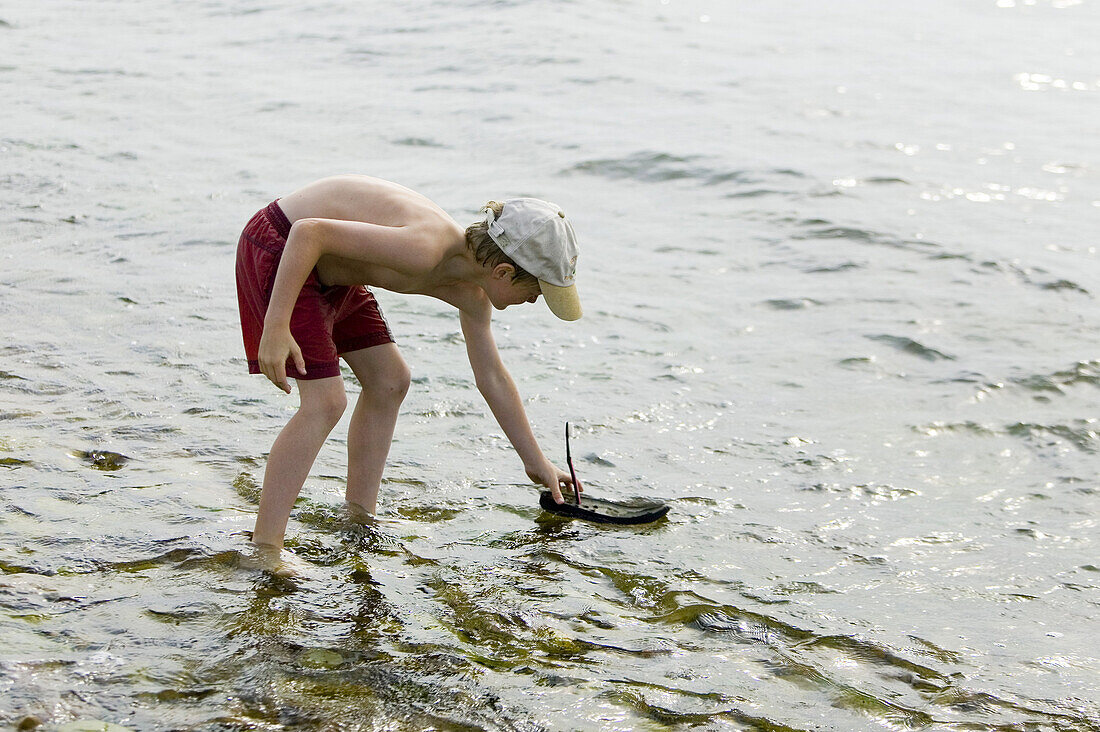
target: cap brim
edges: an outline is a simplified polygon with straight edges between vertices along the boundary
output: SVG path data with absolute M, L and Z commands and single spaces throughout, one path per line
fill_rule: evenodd
M 560 287 L 539 280 L 542 295 L 551 312 L 559 318 L 566 321 L 575 321 L 582 317 L 582 310 L 576 286 Z

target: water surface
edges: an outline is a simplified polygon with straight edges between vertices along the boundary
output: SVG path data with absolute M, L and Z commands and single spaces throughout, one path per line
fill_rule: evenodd
M 0 7 L 0 323 L 0 628 L 0 724 L 100 719 L 138 730 L 421 729 L 1100 730 L 1097 525 L 1100 380 L 1097 140 L 1097 4 L 1070 0 L 933 1 L 914 5 L 658 1 L 326 3 L 49 1 Z M 473 386 L 453 311 L 426 299 L 378 294 L 415 376 L 392 449 L 377 525 L 358 525 L 342 511 L 345 426 L 336 428 L 292 517 L 287 542 L 303 573 L 289 580 L 253 570 L 243 532 L 251 529 L 266 451 L 297 402 L 244 372 L 232 275 L 235 237 L 256 208 L 312 179 L 343 171 L 384 176 L 425 192 L 464 223 L 490 197 L 540 195 L 569 210 L 583 245 L 579 276 L 587 317 L 567 326 L 537 306 L 497 314 L 496 335 L 546 452 L 562 461 L 561 423 L 575 423 L 574 456 L 589 489 L 608 497 L 665 496 L 674 508 L 662 523 L 628 530 L 550 519 Z

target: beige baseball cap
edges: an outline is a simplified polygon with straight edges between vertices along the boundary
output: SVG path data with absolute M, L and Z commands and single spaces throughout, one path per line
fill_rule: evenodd
M 485 209 L 489 235 L 502 251 L 525 270 L 538 278 L 543 297 L 550 310 L 559 318 L 568 321 L 580 319 L 582 311 L 575 283 L 578 249 L 574 231 L 561 208 L 550 202 L 532 198 L 514 198 L 505 201 L 499 217 L 495 216 L 491 209 Z

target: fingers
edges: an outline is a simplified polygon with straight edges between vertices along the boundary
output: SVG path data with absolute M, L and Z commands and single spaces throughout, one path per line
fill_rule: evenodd
M 292 345 L 291 354 L 296 368 L 299 374 L 306 375 L 306 370 L 304 358 L 300 348 L 295 341 Z
M 559 469 L 551 463 L 544 466 L 528 469 L 528 475 L 533 481 L 542 485 L 549 490 L 555 502 L 560 505 L 566 502 L 562 494 L 563 488 L 572 492 L 573 482 L 569 474 Z M 577 485 L 579 490 L 583 490 L 578 481 Z
M 260 367 L 263 374 L 278 388 L 288 394 L 291 394 L 291 388 L 287 379 L 285 371 L 285 365 L 281 363 L 273 365 L 261 362 Z
M 574 483 L 570 476 L 559 470 L 557 477 L 557 483 L 552 488 L 552 494 L 558 504 L 564 503 L 564 499 L 560 497 L 563 490 L 568 490 L 572 495 Z M 581 490 L 579 480 L 576 484 L 578 490 Z
M 291 390 L 286 378 L 285 363 L 278 361 L 273 361 L 265 359 L 261 355 L 259 362 L 261 373 L 278 388 L 289 394 Z
M 274 378 L 271 379 L 276 386 L 288 394 L 290 394 L 291 390 L 288 382 L 287 381 L 284 362 L 280 362 L 273 366 L 273 374 Z
M 550 466 L 551 470 L 540 475 L 537 482 L 539 482 L 550 491 L 555 503 L 560 504 L 565 503 L 562 493 L 561 472 Z
M 288 332 L 284 334 L 274 333 L 270 335 L 265 333 L 261 339 L 258 358 L 261 372 L 278 388 L 290 395 L 291 389 L 286 375 L 288 359 L 293 364 L 297 375 L 304 376 L 306 372 L 304 357 L 299 346 Z

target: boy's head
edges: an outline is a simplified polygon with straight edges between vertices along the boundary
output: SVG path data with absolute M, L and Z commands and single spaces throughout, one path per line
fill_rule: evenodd
M 537 282 L 548 306 L 557 317 L 569 321 L 580 319 L 582 312 L 574 280 L 578 255 L 578 249 L 574 232 L 563 211 L 554 204 L 534 198 L 514 198 L 502 202 L 491 201 L 482 208 L 485 219 L 467 227 L 465 234 L 467 244 L 480 264 L 492 268 L 501 263 L 510 264 L 515 268 L 514 280 Z

